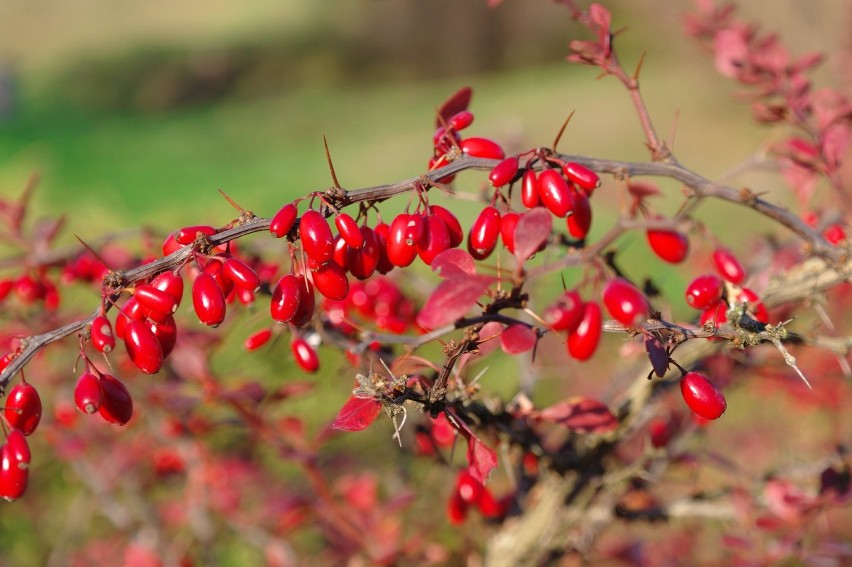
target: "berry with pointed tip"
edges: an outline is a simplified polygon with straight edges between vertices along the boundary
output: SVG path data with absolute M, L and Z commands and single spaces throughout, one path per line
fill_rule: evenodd
M 704 309 L 715 303 L 721 299 L 724 285 L 721 279 L 717 276 L 713 274 L 705 274 L 697 277 L 689 284 L 685 292 L 685 297 L 688 304 L 695 309 Z
M 42 404 L 37 390 L 29 383 L 23 382 L 16 385 L 8 392 L 4 414 L 11 427 L 18 429 L 28 436 L 34 432 L 40 421 L 42 413 Z
M 496 246 L 497 240 L 500 235 L 501 223 L 501 216 L 498 210 L 493 206 L 487 206 L 480 213 L 471 227 L 468 239 L 468 251 L 476 260 L 482 260 L 488 257 L 492 252 Z
M 632 327 L 638 326 L 644 320 L 648 318 L 649 312 L 647 302 L 642 292 L 631 283 L 619 276 L 608 281 L 602 293 L 602 300 L 609 313 L 617 320 L 625 325 Z
M 294 224 L 298 214 L 296 205 L 293 203 L 288 203 L 283 206 L 271 219 L 269 227 L 271 234 L 277 238 L 281 238 L 287 235 Z
M 226 310 L 225 294 L 213 276 L 206 272 L 203 272 L 198 275 L 193 283 L 192 290 L 193 305 L 195 312 L 201 323 L 211 327 L 216 327 L 224 321 Z
M 549 211 L 557 217 L 564 218 L 573 208 L 573 201 L 569 184 L 556 169 L 547 169 L 542 171 L 538 178 L 538 191 L 540 200 Z
M 93 414 L 99 411 L 103 394 L 100 381 L 97 376 L 87 371 L 79 377 L 74 389 L 74 399 L 75 405 L 79 411 L 88 414 Z
M 690 372 L 681 378 L 680 387 L 683 398 L 690 410 L 700 417 L 710 420 L 719 419 L 725 412 L 727 407 L 725 397 L 719 389 L 703 375 L 697 372 Z
M 308 210 L 302 215 L 299 226 L 299 232 L 303 249 L 308 258 L 317 264 L 321 264 L 332 259 L 334 247 L 334 236 L 325 218 L 318 212 L 314 210 Z

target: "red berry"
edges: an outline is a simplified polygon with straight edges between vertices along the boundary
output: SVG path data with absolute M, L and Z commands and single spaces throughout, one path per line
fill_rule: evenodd
M 430 265 L 437 255 L 451 247 L 451 242 L 449 232 L 445 224 L 437 214 L 424 215 L 424 233 L 418 245 L 418 253 L 421 259 L 425 264 Z
M 126 326 L 124 332 L 124 342 L 129 357 L 143 373 L 155 374 L 161 369 L 163 361 L 162 347 L 145 321 L 131 321 Z
M 368 278 L 375 272 L 381 257 L 381 250 L 379 245 L 379 241 L 373 229 L 364 224 L 359 230 L 359 234 L 362 243 L 361 247 L 357 248 L 350 247 L 347 251 L 347 265 L 350 272 L 355 277 L 362 280 Z
M 544 310 L 543 315 L 543 319 L 555 330 L 560 331 L 564 330 L 570 333 L 574 331 L 580 323 L 583 318 L 585 310 L 584 304 L 579 294 L 576 290 L 568 290 L 551 305 Z
M 474 119 L 474 115 L 470 111 L 464 110 L 455 114 L 447 121 L 447 125 L 455 131 L 461 131 L 471 125 Z
M 281 324 L 286 323 L 291 321 L 297 312 L 304 292 L 304 280 L 292 274 L 289 274 L 282 277 L 274 288 L 270 307 L 272 319 L 276 322 Z
M 272 235 L 278 238 L 282 238 L 288 234 L 296 220 L 298 214 L 296 205 L 293 203 L 287 203 L 271 218 L 269 229 Z
M 464 232 L 462 227 L 456 216 L 450 210 L 438 205 L 431 205 L 430 207 L 431 213 L 438 216 L 443 222 L 447 229 L 450 241 L 450 248 L 454 248 L 460 245 L 464 238 Z
M 112 327 L 109 320 L 106 316 L 98 315 L 92 321 L 90 335 L 92 343 L 98 352 L 107 353 L 112 351 L 115 345 L 115 338 Z
M 509 252 L 514 254 L 514 248 L 515 229 L 520 218 L 519 214 L 514 212 L 510 212 L 503 215 L 501 219 L 500 230 L 501 237 L 503 244 Z
M 269 329 L 261 329 L 247 338 L 244 342 L 244 348 L 248 351 L 252 351 L 256 350 L 268 342 L 272 335 L 272 331 Z
M 481 498 L 484 487 L 481 482 L 475 479 L 467 469 L 462 469 L 457 477 L 456 486 L 456 491 L 464 502 L 470 505 L 476 505 Z
M 386 274 L 393 269 L 394 265 L 387 256 L 387 245 L 390 225 L 383 223 L 379 223 L 374 228 L 374 230 L 379 248 L 379 261 L 375 269 L 381 274 Z
M 845 228 L 842 224 L 836 223 L 831 225 L 830 225 L 824 229 L 823 234 L 824 238 L 834 245 L 838 245 L 839 244 L 847 239 Z
M 364 244 L 363 236 L 355 220 L 345 212 L 340 212 L 335 218 L 335 224 L 341 236 L 351 248 L 358 249 Z
M 489 179 L 493 187 L 501 187 L 511 182 L 517 173 L 519 168 L 519 162 L 517 156 L 512 156 L 502 161 L 492 169 L 489 175 Z
M 291 348 L 296 361 L 302 369 L 310 373 L 316 372 L 319 367 L 319 359 L 316 352 L 304 338 L 300 337 L 295 337 L 291 344 Z
M 674 433 L 673 428 L 671 423 L 665 420 L 656 417 L 649 422 L 649 432 L 652 446 L 659 449 L 668 445 Z
M 290 322 L 295 326 L 300 327 L 308 323 L 312 318 L 314 313 L 316 302 L 315 294 L 312 286 L 303 275 L 296 276 L 297 282 L 301 289 L 301 293 L 300 300 L 295 313 Z
M 0 449 L 0 496 L 6 500 L 11 502 L 21 497 L 26 490 L 29 471 L 28 467 L 20 467 L 18 461 L 16 461 L 8 443 L 4 443 Z
M 481 137 L 471 137 L 462 140 L 459 144 L 463 152 L 473 157 L 492 159 L 498 159 L 502 160 L 506 155 L 500 145 L 489 139 Z
M 461 497 L 458 491 L 454 490 L 451 495 L 447 507 L 447 513 L 450 523 L 455 524 L 460 524 L 464 522 L 467 516 L 469 506 Z
M 18 297 L 23 304 L 31 304 L 45 297 L 45 289 L 41 282 L 34 279 L 29 274 L 25 274 L 16 280 L 15 285 L 15 290 Z
M 624 324 L 632 327 L 638 325 L 649 316 L 649 312 L 646 299 L 640 290 L 623 278 L 617 277 L 610 280 L 604 288 L 602 295 L 603 302 L 609 312 L 615 319 Z
M 193 283 L 192 290 L 193 307 L 201 323 L 212 327 L 216 327 L 224 321 L 226 310 L 225 294 L 213 276 L 205 272 L 203 272 L 198 275 Z
M 7 435 L 7 441 L 10 459 L 20 468 L 28 468 L 31 461 L 31 452 L 25 435 L 19 430 L 12 428 Z
M 401 213 L 391 223 L 388 236 L 386 252 L 391 263 L 398 267 L 405 267 L 411 264 L 417 256 L 418 249 L 415 242 L 409 242 L 408 237 L 409 214 L 405 213 Z
M 163 243 L 162 247 L 163 257 L 167 256 L 181 249 L 182 245 L 175 240 L 174 234 L 170 234 Z
M 718 276 L 711 274 L 706 274 L 697 277 L 690 283 L 686 290 L 685 295 L 687 303 L 692 307 L 696 309 L 704 309 L 715 303 L 721 298 L 723 290 L 723 282 Z
M 680 386 L 683 399 L 692 412 L 705 419 L 714 420 L 722 416 L 726 410 L 726 401 L 722 392 L 703 375 L 697 372 L 689 372 L 681 379 Z
M 539 203 L 539 198 L 538 179 L 535 170 L 531 169 L 527 169 L 523 175 L 521 187 L 521 200 L 523 205 L 529 209 L 536 207 Z
M 577 191 L 572 192 L 573 203 L 572 214 L 566 217 L 567 228 L 570 234 L 575 238 L 580 240 L 585 239 L 589 231 L 592 220 L 592 212 L 590 203 L 588 198 L 583 192 Z
M 182 299 L 184 288 L 183 278 L 177 273 L 168 271 L 158 274 L 151 282 L 150 286 L 167 293 L 175 299 L 179 305 Z
M 669 230 L 647 230 L 647 239 L 650 246 L 657 256 L 669 263 L 680 263 L 685 259 L 689 251 L 689 240 L 685 235 L 677 231 Z
M 88 372 L 80 376 L 74 388 L 74 399 L 77 409 L 82 412 L 88 414 L 92 414 L 98 411 L 100 407 L 103 394 L 100 381 L 97 376 Z
M 130 297 L 121 307 L 119 312 L 116 317 L 115 326 L 115 336 L 120 339 L 124 339 L 124 330 L 128 322 L 134 320 L 144 320 L 145 316 L 135 297 Z
M 425 228 L 424 215 L 419 212 L 416 212 L 409 215 L 408 216 L 405 232 L 406 243 L 415 247 L 419 246 L 420 242 L 423 237 Z
M 730 250 L 720 247 L 714 251 L 713 256 L 714 263 L 719 274 L 728 281 L 734 284 L 739 284 L 745 279 L 745 272 L 740 263 Z
M 597 174 L 579 163 L 569 162 L 562 166 L 562 171 L 569 180 L 587 192 L 590 193 L 600 185 L 600 180 Z
M 742 303 L 743 302 L 748 303 L 749 309 L 753 314 L 755 319 L 764 323 L 769 323 L 769 317 L 768 312 L 757 294 L 750 289 L 744 287 L 736 297 L 735 300 Z
M 184 227 L 176 231 L 173 235 L 176 242 L 181 245 L 186 245 L 194 243 L 200 234 L 207 237 L 214 235 L 217 231 L 214 227 L 206 225 L 196 225 Z
M 538 183 L 538 189 L 540 200 L 551 213 L 558 217 L 563 218 L 573 209 L 573 201 L 569 185 L 562 176 L 557 169 L 546 169 L 539 174 Z
M 129 392 L 124 384 L 113 376 L 104 373 L 100 378 L 102 391 L 101 404 L 98 410 L 100 414 L 107 422 L 120 425 L 125 425 L 132 418 L 133 408 L 132 399 Z
M 594 354 L 599 342 L 602 330 L 602 315 L 600 307 L 593 301 L 585 304 L 582 318 L 579 324 L 573 332 L 569 334 L 567 343 L 569 354 L 574 358 L 581 361 L 586 360 Z
M 225 275 L 223 267 L 224 263 L 223 255 L 216 255 L 210 259 L 204 267 L 203 272 L 212 276 L 225 297 L 229 296 L 233 290 L 234 284 L 232 280 Z
M 334 247 L 334 237 L 332 232 L 324 217 L 318 212 L 314 210 L 308 210 L 301 218 L 299 228 L 299 232 L 303 248 L 309 259 L 310 259 L 319 265 L 332 259 Z
M 708 307 L 704 309 L 699 318 L 699 321 L 702 326 L 708 322 L 713 322 L 716 326 L 727 321 L 727 317 L 726 313 L 727 309 L 727 305 L 723 300 L 719 300 Z
M 349 282 L 346 274 L 339 265 L 332 261 L 322 264 L 312 271 L 312 277 L 315 287 L 321 294 L 329 299 L 337 301 L 345 299 L 349 292 Z
M 224 275 L 233 282 L 236 287 L 254 292 L 257 291 L 260 285 L 260 280 L 256 272 L 250 267 L 243 262 L 235 258 L 231 257 L 225 260 L 222 268 Z
M 40 421 L 42 413 L 42 404 L 38 392 L 31 384 L 23 382 L 16 385 L 8 392 L 4 414 L 11 427 L 18 429 L 28 436 L 36 429 Z
M 160 322 L 147 321 L 149 328 L 160 345 L 162 350 L 163 358 L 167 358 L 174 348 L 177 336 L 177 329 L 175 320 L 173 316 L 169 316 L 164 320 Z
M 147 284 L 136 285 L 134 296 L 139 304 L 146 310 L 154 311 L 160 314 L 166 315 L 174 313 L 177 309 L 178 301 L 173 296 L 166 292 Z
M 494 206 L 488 206 L 483 209 L 478 216 L 471 227 L 468 239 L 468 250 L 473 257 L 478 260 L 482 260 L 486 258 L 491 254 L 495 247 L 500 233 L 501 217 L 499 212 Z

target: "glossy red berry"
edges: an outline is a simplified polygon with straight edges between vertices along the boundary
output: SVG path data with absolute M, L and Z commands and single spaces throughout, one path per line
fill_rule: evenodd
M 450 211 L 444 207 L 437 205 L 430 205 L 431 213 L 439 217 L 443 222 L 447 229 L 451 248 L 454 248 L 460 245 L 464 239 L 464 231 L 457 217 Z
M 124 425 L 131 419 L 133 412 L 133 406 L 132 399 L 129 392 L 124 384 L 113 376 L 104 373 L 100 378 L 102 391 L 101 404 L 98 410 L 99 413 L 107 422 L 119 425 Z
M 207 274 L 213 277 L 225 297 L 228 297 L 234 289 L 234 284 L 232 280 L 225 275 L 224 268 L 224 259 L 223 255 L 216 255 L 207 262 L 202 271 Z
M 569 185 L 557 169 L 546 169 L 539 174 L 538 183 L 538 189 L 540 200 L 549 211 L 557 217 L 564 218 L 573 208 L 573 201 Z
M 105 316 L 99 315 L 92 320 L 90 335 L 92 343 L 98 352 L 107 353 L 112 351 L 115 345 L 115 338 L 110 320 Z
M 349 246 L 343 238 L 339 235 L 335 237 L 334 250 L 332 261 L 342 268 L 344 271 L 348 271 L 348 262 L 347 255 L 349 248 Z
M 288 234 L 294 224 L 298 214 L 296 205 L 293 203 L 287 203 L 271 218 L 269 229 L 272 235 L 278 238 L 282 238 Z
M 7 435 L 7 442 L 10 457 L 13 463 L 17 463 L 18 468 L 27 468 L 31 462 L 31 452 L 25 435 L 19 430 L 12 428 Z
M 134 296 L 144 311 L 154 311 L 160 314 L 165 315 L 171 314 L 176 311 L 178 304 L 178 300 L 168 293 L 147 284 L 141 284 L 136 286 L 134 292 Z
M 152 280 L 150 285 L 154 288 L 165 292 L 172 296 L 177 302 L 177 306 L 181 302 L 184 290 L 184 285 L 183 278 L 176 272 L 167 271 L 159 274 Z
M 260 285 L 260 280 L 255 270 L 237 258 L 230 257 L 225 260 L 222 269 L 225 276 L 232 281 L 237 288 L 254 292 L 257 291 Z
M 543 315 L 544 321 L 550 325 L 554 330 L 572 332 L 577 328 L 583 318 L 585 310 L 585 306 L 579 294 L 576 290 L 567 290 L 553 303 L 544 310 Z
M 479 501 L 482 495 L 484 488 L 481 482 L 474 478 L 467 469 L 462 469 L 457 477 L 456 486 L 456 490 L 463 501 L 470 505 L 476 505 Z
M 319 367 L 319 359 L 315 350 L 303 337 L 296 337 L 291 343 L 291 348 L 297 364 L 306 372 L 313 373 L 317 371 Z
M 177 242 L 174 237 L 174 234 L 170 234 L 165 240 L 162 246 L 162 251 L 164 257 L 169 255 L 181 249 L 182 245 Z
M 243 345 L 246 351 L 254 351 L 258 349 L 268 342 L 272 335 L 271 329 L 262 329 L 247 337 Z
M 306 324 L 312 319 L 315 309 L 316 303 L 316 299 L 313 286 L 302 274 L 295 277 L 301 290 L 300 300 L 295 313 L 290 322 L 295 326 L 300 327 Z
M 612 317 L 625 325 L 632 327 L 639 325 L 649 316 L 649 312 L 647 302 L 642 292 L 631 283 L 619 276 L 608 281 L 602 293 L 603 303 Z
M 405 267 L 411 264 L 417 256 L 417 243 L 409 240 L 408 237 L 409 214 L 405 213 L 400 213 L 392 222 L 389 229 L 386 251 L 389 259 L 391 263 L 398 267 Z
M 162 347 L 145 321 L 130 321 L 124 329 L 124 342 L 129 357 L 142 372 L 149 374 L 155 374 L 161 369 L 163 362 L 163 356 Z
M 331 261 L 322 264 L 311 272 L 314 285 L 319 292 L 327 298 L 336 301 L 345 299 L 349 292 L 349 282 L 345 272 L 335 262 Z
M 499 144 L 487 138 L 479 137 L 472 137 L 461 140 L 459 144 L 463 152 L 473 157 L 492 159 L 504 159 L 505 153 Z
M 513 212 L 508 212 L 501 217 L 500 233 L 503 244 L 509 252 L 514 254 L 515 230 L 516 227 L 520 218 L 520 214 Z
M 568 179 L 588 193 L 590 193 L 600 185 L 600 180 L 597 174 L 579 163 L 569 162 L 562 165 L 562 171 Z
M 192 290 L 193 307 L 201 323 L 215 328 L 224 321 L 226 310 L 225 294 L 213 276 L 205 272 L 203 272 L 198 275 L 193 283 Z
M 570 234 L 575 238 L 580 240 L 585 239 L 590 229 L 592 221 L 592 211 L 589 199 L 582 191 L 574 191 L 572 194 L 573 205 L 572 214 L 566 217 L 567 228 Z
M 685 295 L 687 303 L 692 307 L 696 309 L 704 309 L 720 300 L 724 287 L 722 280 L 718 276 L 711 274 L 706 274 L 697 277 L 689 284 L 686 290 Z
M 510 156 L 502 161 L 492 169 L 489 175 L 489 180 L 493 187 L 500 187 L 506 185 L 512 181 L 516 175 L 519 169 L 519 162 L 517 156 Z
M 181 228 L 174 233 L 174 238 L 177 243 L 181 245 L 186 245 L 194 243 L 199 235 L 207 237 L 214 235 L 217 231 L 214 227 L 206 225 L 194 225 Z
M 445 224 L 437 214 L 424 215 L 424 232 L 422 237 L 418 246 L 418 253 L 421 259 L 425 264 L 430 265 L 437 255 L 451 247 L 451 242 L 449 232 Z
M 574 358 L 581 361 L 589 359 L 594 353 L 599 343 L 602 330 L 602 315 L 601 310 L 597 303 L 590 301 L 584 305 L 583 315 L 579 324 L 573 332 L 568 335 L 567 347 L 570 355 Z
M 650 246 L 657 256 L 663 260 L 670 263 L 680 263 L 687 257 L 689 250 L 689 241 L 685 234 L 672 230 L 647 230 L 647 239 Z
M 699 321 L 701 325 L 711 322 L 717 326 L 727 321 L 727 305 L 723 300 L 719 300 L 704 309 L 699 317 Z
M 177 328 L 175 320 L 173 316 L 169 316 L 160 322 L 155 322 L 151 321 L 147 322 L 149 328 L 160 345 L 164 359 L 168 357 L 175 347 L 177 335 Z
M 387 253 L 387 245 L 390 225 L 384 223 L 379 223 L 373 228 L 379 248 L 379 261 L 375 270 L 381 274 L 386 274 L 394 268 L 394 264 L 389 260 Z
M 535 170 L 531 169 L 527 169 L 522 177 L 521 190 L 521 200 L 523 205 L 529 209 L 536 207 L 539 203 L 539 198 L 538 179 Z
M 480 260 L 487 258 L 495 248 L 500 233 L 501 225 L 501 216 L 498 210 L 492 206 L 488 206 L 483 209 L 478 216 L 471 227 L 468 239 L 468 250 L 475 259 Z
M 340 235 L 352 249 L 359 249 L 364 243 L 363 237 L 359 227 L 355 220 L 345 212 L 340 212 L 335 218 L 335 224 Z
M 15 458 L 7 442 L 0 447 L 0 496 L 10 502 L 16 500 L 22 496 L 26 490 L 28 482 L 29 467 L 21 467 Z
M 347 265 L 350 272 L 355 278 L 363 280 L 369 278 L 376 270 L 381 257 L 382 252 L 379 245 L 379 241 L 373 229 L 365 224 L 358 229 L 362 244 L 360 248 L 354 248 L 350 246 L 347 252 Z
M 304 289 L 303 280 L 293 274 L 287 274 L 280 279 L 273 290 L 272 298 L 270 306 L 271 316 L 274 321 L 281 324 L 289 322 L 293 319 L 300 305 Z
M 75 405 L 79 411 L 88 414 L 92 414 L 98 412 L 103 394 L 100 381 L 96 375 L 86 372 L 79 377 L 74 389 L 74 399 Z
M 42 413 L 42 405 L 39 394 L 31 384 L 23 382 L 14 386 L 8 393 L 5 405 L 4 415 L 11 427 L 21 430 L 27 436 L 34 432 L 40 421 Z
M 745 277 L 745 272 L 741 264 L 730 250 L 720 247 L 715 250 L 713 254 L 713 260 L 718 273 L 726 280 L 734 284 L 741 284 Z
M 748 304 L 750 310 L 756 320 L 765 323 L 769 323 L 769 313 L 757 294 L 751 289 L 743 287 L 735 298 L 735 301 Z
M 321 264 L 332 259 L 334 247 L 334 236 L 328 224 L 323 216 L 318 212 L 314 210 L 307 210 L 301 218 L 299 228 L 299 233 L 304 251 L 308 257 L 317 264 Z
M 463 110 L 453 115 L 447 122 L 447 125 L 452 129 L 456 131 L 460 131 L 465 129 L 471 125 L 474 119 L 474 115 L 469 111 Z
M 684 400 L 692 412 L 705 419 L 714 420 L 722 416 L 726 410 L 726 400 L 721 391 L 703 375 L 697 372 L 689 372 L 681 379 L 680 388 Z

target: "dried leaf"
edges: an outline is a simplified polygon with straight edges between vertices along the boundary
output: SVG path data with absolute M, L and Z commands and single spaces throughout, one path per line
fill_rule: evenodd
M 537 417 L 542 420 L 553 422 L 580 433 L 603 433 L 615 429 L 618 425 L 618 420 L 604 403 L 592 399 L 583 397 L 576 397 L 560 402 L 541 411 Z
M 515 255 L 519 262 L 523 262 L 533 255 L 546 241 L 552 230 L 552 216 L 548 210 L 543 207 L 536 207 L 531 210 L 520 217 L 515 228 L 514 238 L 515 246 Z
M 380 402 L 371 398 L 360 398 L 352 396 L 343 406 L 331 426 L 331 428 L 343 431 L 359 431 L 368 427 L 378 416 L 382 407 Z
M 436 255 L 431 264 L 432 270 L 441 277 L 446 278 L 462 275 L 474 275 L 476 271 L 474 259 L 468 252 L 457 248 L 450 248 Z
M 530 350 L 536 345 L 537 335 L 533 329 L 522 324 L 513 324 L 506 328 L 501 337 L 501 344 L 503 351 L 509 354 L 519 354 Z
M 419 325 L 428 329 L 434 329 L 459 319 L 475 304 L 477 299 L 484 293 L 494 279 L 490 277 L 477 275 L 459 275 L 446 280 L 439 285 L 428 299 L 416 319 Z
M 668 354 L 665 349 L 657 338 L 650 335 L 645 337 L 645 347 L 647 352 L 655 374 L 659 377 L 663 377 L 668 370 L 669 358 Z

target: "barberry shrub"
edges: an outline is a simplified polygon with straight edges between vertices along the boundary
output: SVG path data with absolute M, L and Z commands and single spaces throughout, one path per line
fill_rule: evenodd
M 0 287 L 6 352 L 0 360 L 5 440 L 0 447 L 0 491 L 13 521 L 71 518 L 62 530 L 74 535 L 39 551 L 56 563 L 208 564 L 232 557 L 263 557 L 268 564 L 444 564 L 482 560 L 489 565 L 542 564 L 576 556 L 597 563 L 757 565 L 793 557 L 808 565 L 852 562 L 850 490 L 850 277 L 848 152 L 852 106 L 840 91 L 814 85 L 810 73 L 821 57 L 790 54 L 778 38 L 738 19 L 735 8 L 702 1 L 686 18 L 686 32 L 712 53 L 717 70 L 737 83 L 756 120 L 772 132 L 773 143 L 758 153 L 790 188 L 793 206 L 759 190 L 705 177 L 677 160 L 672 141 L 659 136 L 638 84 L 643 60 L 623 64 L 618 55 L 619 34 L 606 7 L 563 0 L 566 14 L 588 30 L 568 44 L 568 61 L 589 66 L 624 86 L 645 136 L 647 162 L 570 154 L 570 120 L 557 123 L 552 144 L 521 146 L 482 135 L 471 88 L 465 86 L 438 103 L 434 123 L 422 125 L 431 150 L 409 179 L 357 190 L 340 185 L 327 147 L 332 187 L 311 192 L 263 216 L 235 204 L 232 218 L 192 218 L 162 235 L 163 245 L 89 245 L 70 251 L 53 247 L 60 223 L 30 229 L 27 204 L 32 192 L 0 202 L 4 234 L 20 251 L 6 260 Z M 723 202 L 776 226 L 769 236 L 743 230 L 715 231 L 702 219 L 703 206 Z M 62 465 L 62 490 L 74 490 L 63 514 L 50 505 L 52 458 Z M 99 301 L 64 303 L 76 290 L 96 290 Z M 239 360 L 224 372 L 215 359 L 229 351 Z

